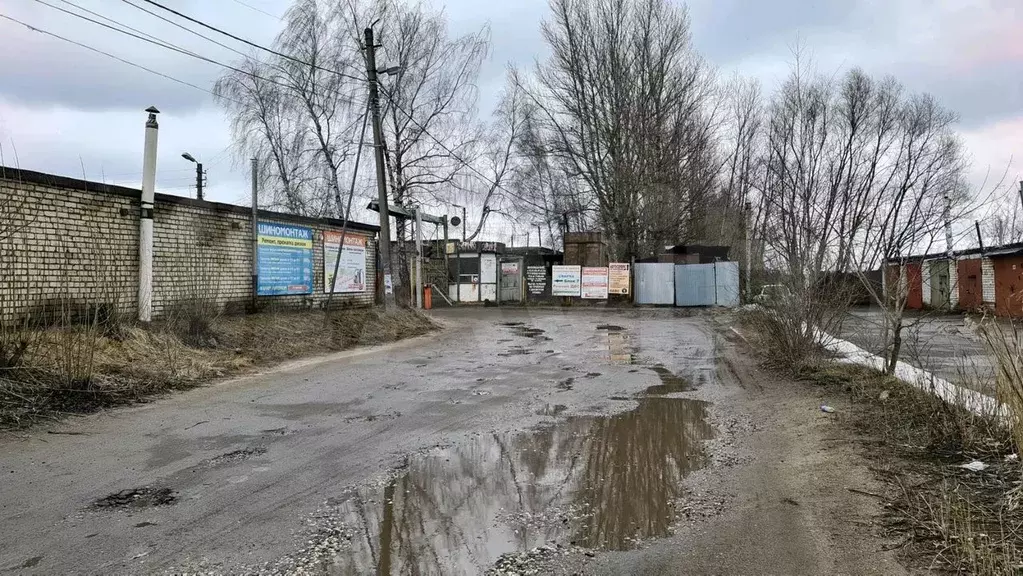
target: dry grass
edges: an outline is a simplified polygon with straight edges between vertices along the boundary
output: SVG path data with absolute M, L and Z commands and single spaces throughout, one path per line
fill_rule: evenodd
M 1017 451 L 1023 454 L 1023 348 L 1023 335 L 1018 324 L 1013 323 L 1006 327 L 994 319 L 987 319 L 978 325 L 978 330 L 995 362 L 995 380 L 996 398 L 1010 409 L 1009 416 L 1014 435 Z
M 95 324 L 84 326 L 59 326 L 36 331 L 31 335 L 37 344 L 31 357 L 18 368 L 0 372 L 0 428 L 23 428 L 43 419 L 54 419 L 68 413 L 84 413 L 107 407 L 143 401 L 155 394 L 198 386 L 217 378 L 289 359 L 342 350 L 360 345 L 377 344 L 425 334 L 436 327 L 427 317 L 407 309 L 387 315 L 376 309 L 355 308 L 331 311 L 329 316 L 321 312 L 275 313 L 222 317 L 203 329 L 201 338 L 192 339 L 194 333 L 182 332 L 175 319 L 146 329 L 123 326 L 115 331 L 98 330 Z
M 979 415 L 945 402 L 926 391 L 863 367 L 829 364 L 803 374 L 808 381 L 847 393 L 855 402 L 852 413 L 843 416 L 858 432 L 875 464 L 873 469 L 889 486 L 882 525 L 887 536 L 902 543 L 903 558 L 911 567 L 946 573 L 998 575 L 1019 573 L 1023 568 L 1023 513 L 1016 496 L 1020 480 L 1020 463 L 1009 456 L 1017 453 L 1011 428 L 1005 420 L 993 414 Z M 982 472 L 966 471 L 959 466 L 978 459 L 990 466 Z

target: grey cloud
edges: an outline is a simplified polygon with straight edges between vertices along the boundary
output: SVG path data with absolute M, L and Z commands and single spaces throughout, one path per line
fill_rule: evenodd
M 0 24 L 0 66 L 5 72 L 4 82 L 0 86 L 0 96 L 32 108 L 59 106 L 90 111 L 139 106 L 140 102 L 155 103 L 180 112 L 195 111 L 212 97 L 207 93 L 42 33 L 33 31 L 4 19 Z M 26 23 L 208 90 L 225 68 L 129 37 L 39 4 L 26 3 L 0 11 Z M 151 16 L 132 9 L 126 4 L 81 0 L 80 4 L 86 8 L 173 44 L 227 64 L 239 60 L 239 55 L 206 42 Z M 242 14 L 231 20 L 235 29 L 254 36 L 256 41 L 268 42 L 279 21 L 268 26 L 266 16 Z M 165 3 L 170 7 L 213 21 L 223 21 L 226 10 L 209 16 L 208 4 L 179 0 Z M 55 0 L 55 6 L 70 7 Z
M 897 78 L 909 87 L 935 95 L 944 106 L 958 113 L 960 117 L 960 126 L 965 129 L 973 128 L 1022 113 L 1020 103 L 1023 99 L 1023 68 L 1023 62 L 1002 62 L 975 68 L 951 75 L 937 64 L 933 64 L 901 67 L 892 71 Z

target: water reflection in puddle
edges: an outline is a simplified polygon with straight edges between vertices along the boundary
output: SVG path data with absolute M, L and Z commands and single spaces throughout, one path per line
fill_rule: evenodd
M 636 363 L 636 349 L 625 332 L 617 331 L 609 331 L 607 334 L 607 340 L 608 360 L 611 364 L 628 365 Z
M 704 403 L 688 399 L 643 398 L 635 410 L 608 417 L 570 417 L 560 424 L 531 433 L 485 436 L 411 460 L 409 468 L 385 486 L 358 490 L 340 505 L 340 518 L 354 534 L 350 548 L 335 558 L 333 574 L 476 574 L 496 560 L 500 554 L 553 542 L 571 542 L 591 548 L 630 549 L 641 539 L 666 535 L 674 519 L 682 477 L 705 464 L 701 441 L 712 436 Z

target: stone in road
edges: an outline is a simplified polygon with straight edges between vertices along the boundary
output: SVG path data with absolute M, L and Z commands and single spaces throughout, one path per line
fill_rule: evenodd
M 764 376 L 710 317 L 679 317 L 671 311 L 619 312 L 589 311 L 457 310 L 438 315 L 448 327 L 443 333 L 404 343 L 302 363 L 162 399 L 148 405 L 74 419 L 46 431 L 0 441 L 0 571 L 72 574 L 224 573 L 475 574 L 518 551 L 555 547 L 532 565 L 539 573 L 666 574 L 689 573 L 898 573 L 899 568 L 868 531 L 851 521 L 869 522 L 877 505 L 838 486 L 870 487 L 871 481 L 848 444 L 827 444 L 833 421 L 817 413 L 818 399 L 803 388 Z

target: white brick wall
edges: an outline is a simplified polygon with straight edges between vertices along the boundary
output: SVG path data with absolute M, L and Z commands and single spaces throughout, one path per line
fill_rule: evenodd
M 993 306 L 995 305 L 995 275 L 992 261 L 988 258 L 982 258 L 982 281 L 983 303 Z
M 136 314 L 138 268 L 139 191 L 26 172 L 12 178 L 13 170 L 0 174 L 0 317 L 17 316 L 56 302 L 64 293 L 83 303 L 106 303 L 128 314 Z M 194 297 L 214 295 L 218 303 L 229 311 L 245 310 L 251 299 L 251 216 L 228 205 L 190 201 L 157 195 L 154 213 L 154 264 L 153 295 L 154 317 L 161 317 L 178 302 Z M 308 295 L 260 297 L 260 306 L 307 307 L 321 305 L 328 296 L 324 293 L 322 231 L 342 229 L 330 222 L 261 214 L 261 220 L 314 228 L 313 293 Z M 375 298 L 376 277 L 374 233 L 349 229 L 347 234 L 367 236 L 367 291 L 359 294 L 334 294 L 335 302 L 371 306 Z
M 931 272 L 930 268 L 931 264 L 930 262 L 922 262 L 921 266 L 922 288 L 923 305 L 928 307 L 931 303 Z

